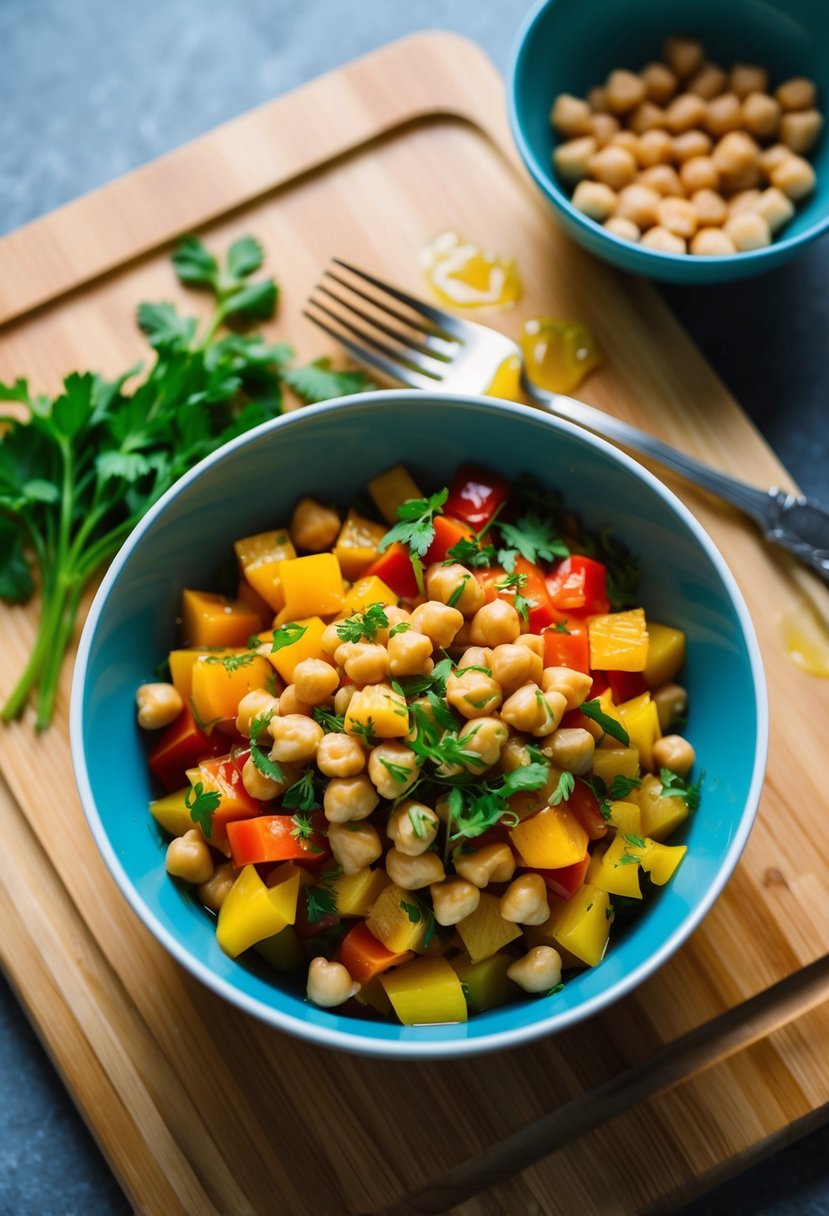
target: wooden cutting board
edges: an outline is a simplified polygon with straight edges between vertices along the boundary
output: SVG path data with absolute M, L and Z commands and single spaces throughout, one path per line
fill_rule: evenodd
M 775 615 L 818 586 L 763 544 L 737 514 L 679 483 L 674 487 L 718 542 L 742 586 L 756 624 L 768 672 L 772 720 L 769 774 L 756 828 L 735 875 L 705 923 L 676 957 L 635 994 L 585 1026 L 518 1050 L 468 1061 L 410 1064 L 363 1060 L 316 1049 L 270 1030 L 224 1004 L 180 969 L 135 919 L 99 859 L 73 791 L 67 736 L 68 666 L 65 670 L 55 727 L 36 739 L 29 718 L 0 732 L 0 794 L 5 856 L 0 872 L 0 956 L 18 994 L 136 1210 L 161 1216 L 223 1216 L 438 1211 L 484 1186 L 489 1155 L 496 1178 L 534 1164 L 457 1207 L 461 1213 L 628 1213 L 669 1209 L 822 1117 L 829 1098 L 829 1006 L 829 836 L 820 826 L 829 684 L 797 671 L 782 648 Z M 616 275 L 563 237 L 517 163 L 505 124 L 501 80 L 477 47 L 448 34 L 427 34 L 400 42 L 281 98 L 0 241 L 0 379 L 27 375 L 38 390 L 55 391 L 64 372 L 89 366 L 111 375 L 145 352 L 133 318 L 139 300 L 172 298 L 195 310 L 200 300 L 176 285 L 168 261 L 170 239 L 197 228 L 219 249 L 245 231 L 260 236 L 283 289 L 281 315 L 271 329 L 307 357 L 325 352 L 319 336 L 300 316 L 301 305 L 329 256 L 340 255 L 422 293 L 415 251 L 448 225 L 517 258 L 526 288 L 520 306 L 491 320 L 514 336 L 523 318 L 540 312 L 583 319 L 596 333 L 607 360 L 584 385 L 584 398 L 762 486 L 792 482 L 649 285 Z M 34 631 L 35 611 L 3 609 L 0 695 L 7 696 L 23 664 Z M 480 1154 L 449 1189 L 413 1194 Z

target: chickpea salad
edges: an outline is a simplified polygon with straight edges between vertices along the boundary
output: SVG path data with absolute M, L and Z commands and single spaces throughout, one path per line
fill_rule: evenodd
M 652 890 L 671 880 L 687 849 L 667 842 L 699 805 L 701 780 L 692 780 L 695 752 L 681 734 L 688 696 L 677 680 L 686 655 L 682 631 L 648 619 L 637 601 L 638 564 L 610 533 L 588 534 L 555 494 L 522 477 L 512 484 L 484 468 L 460 467 L 449 487 L 425 497 L 404 466 L 388 469 L 369 482 L 369 497 L 342 514 L 312 497 L 299 501 L 288 526 L 242 538 L 234 544 L 238 583 L 234 597 L 191 588 L 183 590 L 179 645 L 169 653 L 162 679 L 137 689 L 138 725 L 151 733 L 148 767 L 164 792 L 149 807 L 165 836 L 165 868 L 213 917 L 222 951 L 304 985 L 309 1002 L 366 1017 L 394 1018 L 406 1025 L 455 1022 L 523 996 L 551 997 L 580 969 L 600 964 L 617 925 L 636 915 Z

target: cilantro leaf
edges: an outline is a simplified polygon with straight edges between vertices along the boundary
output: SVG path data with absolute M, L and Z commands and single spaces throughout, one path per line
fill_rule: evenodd
M 490 545 L 480 546 L 476 541 L 463 538 L 448 549 L 446 564 L 457 562 L 471 569 L 485 568 L 496 565 L 497 555 L 494 546 Z
M 569 556 L 569 547 L 557 534 L 553 522 L 532 510 L 514 524 L 499 522 L 497 525 L 503 540 L 529 562 L 536 564 L 540 561 L 553 562 L 556 558 Z
M 312 712 L 313 719 L 320 725 L 326 733 L 343 733 L 344 729 L 344 715 L 334 713 L 323 706 L 315 706 Z
M 216 790 L 205 791 L 202 781 L 198 781 L 186 793 L 184 798 L 185 806 L 189 811 L 191 820 L 200 827 L 205 838 L 209 840 L 212 835 L 212 821 L 214 812 L 218 809 L 221 801 L 221 794 Z
M 244 236 L 233 243 L 228 250 L 227 259 L 228 270 L 231 275 L 237 278 L 246 278 L 262 266 L 264 259 L 264 251 L 259 241 L 250 235 Z
M 172 255 L 172 261 L 177 276 L 182 283 L 191 286 L 213 286 L 218 276 L 218 263 L 199 238 L 193 235 L 187 235 L 180 240 Z
M 311 924 L 317 924 L 325 918 L 336 915 L 336 894 L 331 888 L 326 876 L 319 883 L 305 888 L 307 920 Z
M 563 801 L 567 801 L 575 789 L 575 779 L 572 773 L 564 771 L 561 775 L 555 789 L 550 798 L 550 805 L 554 806 L 558 805 Z
M 704 771 L 695 783 L 691 783 L 665 768 L 661 768 L 659 777 L 663 793 L 667 795 L 681 798 L 686 801 L 689 811 L 694 811 L 698 809 L 701 799 L 702 784 L 705 776 Z
M 272 649 L 271 653 L 276 653 L 284 647 L 292 645 L 303 637 L 307 631 L 307 626 L 302 626 L 296 623 L 287 623 L 274 630 L 273 634 Z
M 259 656 L 253 650 L 249 650 L 240 654 L 216 655 L 210 655 L 203 659 L 206 664 L 213 665 L 221 665 L 228 674 L 232 673 L 249 665 Z
M 306 813 L 320 804 L 318 785 L 320 779 L 317 775 L 316 770 L 311 766 L 305 769 L 301 777 L 283 793 L 281 801 L 284 807 Z
M 181 317 L 171 303 L 161 303 L 143 303 L 139 305 L 137 312 L 138 325 L 154 349 L 161 351 L 184 351 L 192 341 L 196 331 L 196 319 Z
M 628 747 L 630 743 L 629 734 L 622 724 L 607 714 L 602 710 L 598 699 L 593 699 L 581 704 L 580 709 L 585 716 L 596 722 L 606 734 L 620 742 L 623 746 Z
M 292 816 L 291 836 L 299 842 L 301 846 L 311 852 L 318 853 L 323 851 L 314 838 L 316 830 L 307 814 L 297 813 Z
M 367 391 L 375 387 L 374 383 L 361 371 L 339 371 L 332 369 L 330 358 L 321 358 L 304 367 L 289 369 L 285 371 L 283 378 L 296 394 L 307 403 L 311 404 L 331 398 Z
M 613 801 L 624 800 L 629 793 L 634 789 L 640 787 L 642 783 L 641 779 L 637 777 L 628 777 L 618 773 L 612 780 L 609 796 Z
M 379 630 L 387 628 L 389 623 L 383 605 L 379 603 L 375 603 L 368 606 L 364 613 L 357 613 L 336 624 L 336 632 L 341 641 L 358 643 L 364 638 L 371 642 L 375 641 Z
M 435 536 L 434 518 L 440 511 L 448 497 L 448 489 L 445 488 L 427 498 L 410 500 L 400 505 L 397 509 L 398 522 L 388 531 L 378 544 L 378 551 L 382 553 L 395 542 L 399 542 L 407 546 L 419 587 L 423 586 L 423 568 L 421 559 L 425 556 Z

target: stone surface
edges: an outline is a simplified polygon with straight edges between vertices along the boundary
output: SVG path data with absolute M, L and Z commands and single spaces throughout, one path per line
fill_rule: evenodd
M 145 0 L 139 7 L 120 0 L 0 0 L 0 231 L 8 231 L 328 69 L 395 38 L 426 27 L 451 29 L 478 40 L 504 71 L 512 38 L 525 11 L 526 1 L 422 0 L 412 7 L 389 0 L 249 0 L 237 5 L 218 0 Z M 810 246 L 793 264 L 756 281 L 712 290 L 670 288 L 665 297 L 805 490 L 829 499 L 829 430 L 825 424 L 829 377 L 825 343 L 829 306 L 829 243 L 826 238 Z M 2 984 L 0 998 L 0 1216 L 120 1216 L 130 1210 L 8 988 Z M 829 1132 L 824 1128 L 684 1210 L 683 1216 L 818 1216 L 829 1212 Z

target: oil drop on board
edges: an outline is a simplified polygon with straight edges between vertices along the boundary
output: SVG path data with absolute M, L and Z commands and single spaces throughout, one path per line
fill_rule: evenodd
M 455 308 L 471 308 L 506 309 L 512 307 L 520 297 L 522 288 L 514 258 L 496 253 L 466 240 L 455 231 L 444 231 L 420 251 L 419 260 L 429 285 L 442 304 Z
M 578 321 L 540 317 L 525 321 L 520 340 L 525 366 L 530 379 L 540 387 L 551 392 L 571 393 L 579 386 L 586 375 L 601 362 L 601 355 L 595 339 L 587 327 Z
M 780 616 L 778 623 L 783 643 L 790 658 L 797 667 L 814 676 L 829 678 L 829 626 L 811 602 L 806 597 L 798 599 L 794 606 Z

